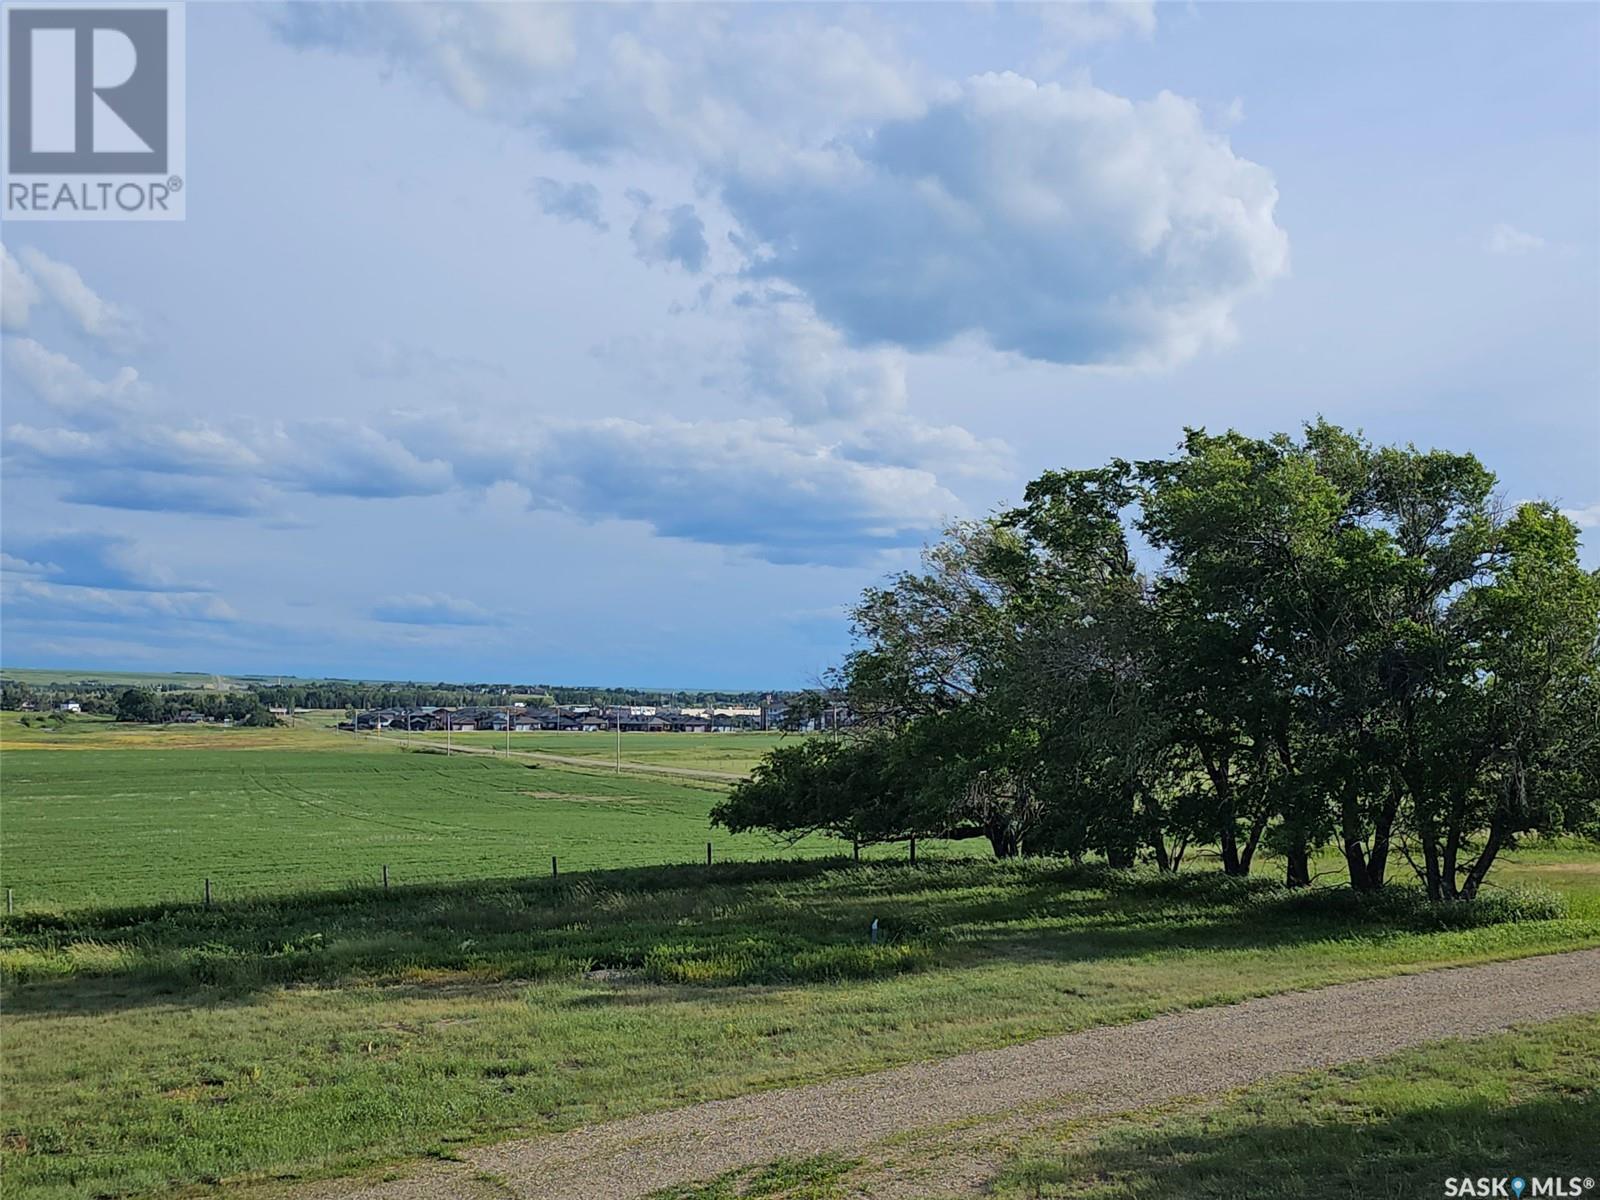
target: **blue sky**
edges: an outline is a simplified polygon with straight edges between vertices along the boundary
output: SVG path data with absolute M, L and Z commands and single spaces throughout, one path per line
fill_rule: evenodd
M 181 223 L 32 224 L 4 229 L 4 660 L 7 665 L 716 686 L 802 686 L 848 647 L 845 609 L 864 585 L 907 565 L 944 522 L 1009 503 L 1039 470 L 1166 452 L 1187 424 L 1268 433 L 1321 414 L 1382 439 L 1478 451 L 1512 498 L 1555 499 L 1600 541 L 1600 9 L 1588 4 L 1206 4 L 670 7 L 190 5 L 188 16 L 188 219 Z

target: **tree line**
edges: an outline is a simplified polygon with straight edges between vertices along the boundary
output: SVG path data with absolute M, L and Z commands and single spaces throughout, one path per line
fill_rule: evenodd
M 145 688 L 127 687 L 116 695 L 113 713 L 117 721 L 145 723 L 169 723 L 179 720 L 183 713 L 191 712 L 208 721 L 227 720 L 247 726 L 269 726 L 277 724 L 277 719 L 256 694 L 248 692 L 202 693 L 155 692 Z
M 852 613 L 858 645 L 830 680 L 830 702 L 847 704 L 856 721 L 844 734 L 779 747 L 713 813 L 719 825 L 795 838 L 819 831 L 868 843 L 917 837 L 986 837 L 996 853 L 1098 854 L 1115 867 L 1145 860 L 1168 872 L 1203 853 L 1231 875 L 1246 875 L 1270 851 L 1292 885 L 1308 885 L 1315 853 L 1334 847 L 1352 888 L 1369 892 L 1408 867 L 1436 900 L 1473 899 L 1498 856 L 1528 833 L 1600 835 L 1600 576 L 1579 566 L 1577 527 L 1548 503 L 1504 504 L 1492 473 L 1473 455 L 1375 444 L 1321 420 L 1294 434 L 1260 438 L 1190 429 L 1172 457 L 1046 473 L 1028 485 L 1020 507 L 951 527 L 914 570 L 866 591 Z

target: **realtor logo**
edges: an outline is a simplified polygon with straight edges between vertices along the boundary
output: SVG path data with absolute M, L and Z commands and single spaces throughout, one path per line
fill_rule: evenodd
M 11 5 L 5 10 L 5 217 L 9 219 L 170 219 L 183 217 L 183 11 L 181 5 L 98 7 Z

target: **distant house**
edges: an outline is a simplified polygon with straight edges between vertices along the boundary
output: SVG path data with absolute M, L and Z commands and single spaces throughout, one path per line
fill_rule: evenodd
M 76 701 L 65 701 L 57 703 L 54 707 L 57 712 L 81 713 L 82 709 L 80 703 Z

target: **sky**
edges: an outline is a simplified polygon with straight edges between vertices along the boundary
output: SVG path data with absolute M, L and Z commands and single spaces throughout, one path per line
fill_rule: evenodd
M 849 649 L 848 608 L 863 588 L 909 566 L 945 524 L 1011 505 L 1039 472 L 1170 452 L 1188 425 L 1266 435 L 1323 415 L 1378 440 L 1478 452 L 1509 499 L 1554 500 L 1585 528 L 1587 564 L 1600 564 L 1600 7 L 1588 4 L 1371 4 L 1222 4 L 591 6 L 192 3 L 188 10 L 186 221 L 12 224 L 3 239 L 0 650 L 5 665 L 727 688 L 804 687 Z

